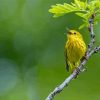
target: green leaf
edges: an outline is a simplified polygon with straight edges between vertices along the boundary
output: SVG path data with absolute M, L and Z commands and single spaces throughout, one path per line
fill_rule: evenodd
M 74 13 L 77 15 L 83 18 L 84 18 L 85 14 L 84 13 L 76 12 L 78 13 Z
M 86 2 L 83 2 L 79 0 L 74 0 L 75 3 L 77 8 L 85 10 L 86 8 Z
M 94 22 L 98 23 L 96 22 L 99 21 L 100 17 L 100 16 L 98 17 L 97 15 L 100 14 L 100 0 L 92 0 L 87 2 L 87 0 L 85 1 L 78 0 L 74 0 L 74 2 L 71 2 L 71 4 L 66 3 L 62 4 L 58 4 L 51 6 L 51 9 L 50 7 L 49 12 L 54 14 L 54 18 L 55 17 L 63 16 L 64 15 L 72 12 L 78 16 L 79 16 L 83 19 L 84 19 L 83 23 L 80 27 L 80 29 L 84 27 L 84 26 L 88 26 L 88 21 L 89 19 L 92 15 L 94 12 L 96 15 L 96 16 Z
M 80 29 L 84 28 L 87 24 L 85 22 L 84 24 L 80 25 L 79 29 Z
M 62 4 L 58 4 L 51 6 L 51 9 L 49 9 L 49 12 L 54 14 L 54 17 L 58 17 L 70 12 L 74 11 L 75 9 L 76 8 L 66 3 L 65 2 L 62 6 Z
M 58 17 L 63 15 L 67 13 L 74 12 L 72 11 L 77 11 L 78 9 L 72 5 L 65 3 L 62 5 L 63 4 L 58 4 L 51 6 L 51 9 L 49 9 L 49 12 L 54 14 L 54 17 Z

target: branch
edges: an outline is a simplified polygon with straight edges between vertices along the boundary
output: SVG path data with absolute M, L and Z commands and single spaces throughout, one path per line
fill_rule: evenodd
M 88 45 L 88 52 L 90 52 L 95 42 L 95 35 L 93 29 L 94 20 L 95 16 L 95 12 L 93 15 L 92 13 L 92 16 L 89 20 L 89 29 L 91 41 L 90 42 Z
M 59 86 L 55 88 L 53 92 L 50 93 L 46 99 L 47 100 L 53 100 L 53 99 L 55 96 L 56 95 L 61 92 L 64 88 L 64 87 L 68 86 L 71 81 L 72 80 L 77 77 L 77 75 L 81 74 L 80 73 L 85 71 L 85 67 L 84 67 L 87 62 L 92 55 L 100 51 L 100 46 L 95 47 L 93 48 L 95 40 L 95 35 L 93 29 L 93 25 L 95 14 L 93 14 L 91 18 L 89 20 L 89 30 L 91 39 L 89 45 L 88 44 L 88 49 L 85 57 L 81 62 L 80 64 L 68 78 L 66 78 L 64 82 L 59 85 Z
M 88 55 L 87 53 L 86 59 L 83 60 L 77 69 L 75 69 L 75 71 L 67 78 L 65 80 L 62 84 L 55 88 L 53 92 L 52 91 L 46 99 L 47 100 L 53 100 L 54 96 L 59 93 L 64 89 L 64 87 L 68 86 L 69 82 L 76 77 L 77 77 L 77 75 L 81 74 L 79 73 L 85 71 L 83 70 L 84 68 L 84 66 L 89 58 L 95 53 L 98 53 L 96 52 L 100 51 L 100 46 L 97 47 L 95 47 Z

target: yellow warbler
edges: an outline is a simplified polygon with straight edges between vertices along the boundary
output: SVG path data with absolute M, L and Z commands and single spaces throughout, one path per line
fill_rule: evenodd
M 65 53 L 66 63 L 66 67 L 67 71 L 71 70 L 69 71 L 73 72 L 75 68 L 79 65 L 80 61 L 85 54 L 86 52 L 86 45 L 81 34 L 77 31 L 75 30 L 70 30 L 67 35 L 68 40 L 67 41 L 65 47 Z

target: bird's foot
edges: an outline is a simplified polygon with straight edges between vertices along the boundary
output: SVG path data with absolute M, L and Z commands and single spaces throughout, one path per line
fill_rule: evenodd
M 80 72 L 80 69 L 77 67 L 76 70 L 75 68 L 76 74 L 74 78 L 75 80 L 77 78 Z

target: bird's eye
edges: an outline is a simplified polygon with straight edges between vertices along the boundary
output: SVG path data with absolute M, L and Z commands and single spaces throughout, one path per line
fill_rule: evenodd
M 76 34 L 76 32 L 73 33 Z

